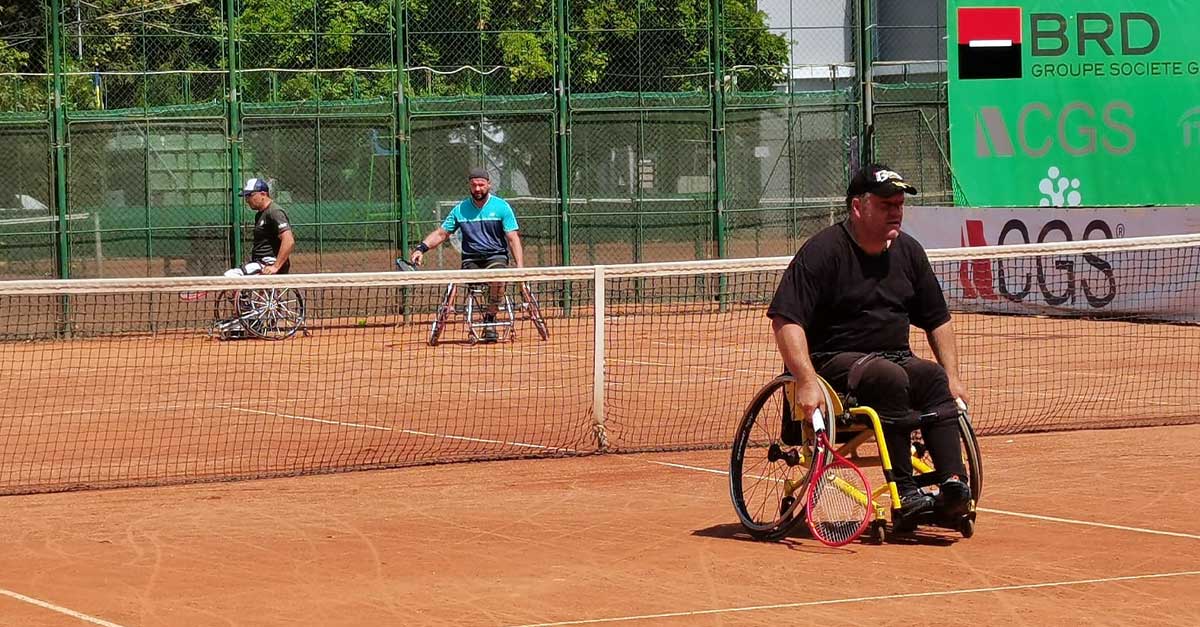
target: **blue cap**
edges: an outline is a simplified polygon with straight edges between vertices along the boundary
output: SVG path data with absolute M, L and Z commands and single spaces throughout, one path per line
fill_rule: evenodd
M 269 187 L 266 180 L 258 178 L 252 178 L 247 180 L 239 195 L 245 197 L 257 192 L 262 192 L 269 193 Z

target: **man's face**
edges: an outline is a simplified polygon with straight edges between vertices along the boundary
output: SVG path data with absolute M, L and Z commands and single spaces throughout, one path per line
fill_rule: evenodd
M 899 236 L 903 217 L 903 211 L 906 193 L 900 192 L 890 196 L 880 196 L 873 193 L 869 193 L 855 200 L 855 205 L 858 215 L 857 221 L 859 228 L 863 234 L 873 239 L 892 240 Z
M 270 196 L 265 192 L 255 192 L 245 197 L 245 201 L 247 205 L 256 211 L 261 211 L 268 207 L 270 203 Z
M 490 191 L 490 181 L 482 178 L 473 178 L 469 180 L 469 186 L 471 197 L 476 201 L 482 201 L 487 198 Z

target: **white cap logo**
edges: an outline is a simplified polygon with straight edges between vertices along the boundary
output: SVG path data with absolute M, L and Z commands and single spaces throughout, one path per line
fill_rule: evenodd
M 902 180 L 902 177 L 897 173 L 893 171 L 883 169 L 885 170 L 880 170 L 875 173 L 875 178 L 877 182 L 882 183 L 891 180 Z

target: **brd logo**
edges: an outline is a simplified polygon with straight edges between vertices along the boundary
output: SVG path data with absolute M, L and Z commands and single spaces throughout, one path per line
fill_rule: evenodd
M 1100 12 L 1080 12 L 1072 15 L 1045 12 L 1028 14 L 1030 51 L 1032 57 L 1059 57 L 1073 53 L 1082 57 L 1091 52 L 1099 52 L 1109 57 L 1148 55 L 1157 48 L 1161 38 L 1161 30 L 1156 18 L 1145 12 L 1123 12 L 1114 17 Z M 958 74 L 960 79 L 1007 79 L 1022 78 L 1022 54 L 1023 34 L 1022 9 L 1018 7 L 960 7 L 957 11 Z

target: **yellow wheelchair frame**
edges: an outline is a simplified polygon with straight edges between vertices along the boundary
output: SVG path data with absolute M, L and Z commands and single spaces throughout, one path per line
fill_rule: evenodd
M 734 439 L 729 472 L 731 496 L 735 509 L 744 527 L 755 539 L 774 540 L 784 537 L 803 520 L 803 504 L 810 477 L 814 437 L 810 421 L 802 418 L 793 391 L 795 381 L 791 375 L 781 375 L 761 388 L 747 408 Z M 901 506 L 892 471 L 891 458 L 884 439 L 881 420 L 873 408 L 861 405 L 845 406 L 844 399 L 824 379 L 820 379 L 829 421 L 827 433 L 837 452 L 861 467 L 881 467 L 885 482 L 868 495 L 859 493 L 850 485 L 844 487 L 856 501 L 872 503 L 873 517 L 868 537 L 878 544 L 885 540 L 889 516 Z M 973 429 L 965 411 L 960 411 L 958 419 L 961 442 L 972 498 L 966 514 L 947 520 L 935 515 L 921 516 L 918 523 L 957 530 L 966 538 L 973 536 L 976 507 L 982 491 L 982 466 Z M 780 486 L 777 508 L 755 507 L 746 498 L 757 490 L 746 491 L 746 479 L 762 479 Z M 748 453 L 765 450 L 768 464 L 783 463 L 784 476 L 763 477 L 757 466 L 746 475 Z M 909 451 L 919 486 L 922 476 L 933 472 L 932 464 L 926 460 L 923 442 L 917 441 Z M 797 445 L 784 444 L 777 434 L 785 417 L 801 424 L 802 442 Z M 775 393 L 782 390 L 784 398 L 779 407 L 790 415 L 765 416 L 765 427 L 760 421 L 763 410 Z M 859 449 L 874 440 L 878 454 L 862 455 Z M 769 435 L 756 439 L 752 435 L 757 431 Z

